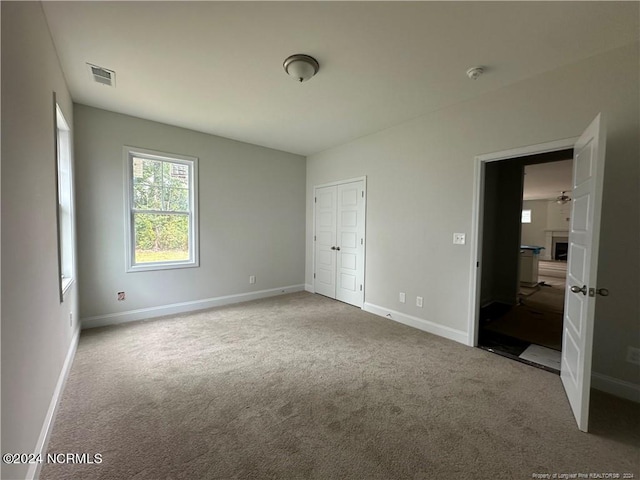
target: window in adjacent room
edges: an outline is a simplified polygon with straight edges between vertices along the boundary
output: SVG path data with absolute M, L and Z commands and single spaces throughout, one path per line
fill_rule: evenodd
M 57 192 L 58 208 L 57 212 L 58 234 L 58 249 L 60 284 L 60 301 L 64 301 L 64 294 L 73 282 L 74 270 L 74 223 L 73 190 L 71 152 L 70 129 L 59 107 L 56 103 L 56 134 Z
M 531 223 L 531 209 L 523 209 L 522 212 L 521 223 Z
M 132 271 L 166 269 L 198 266 L 197 215 L 197 158 L 158 152 L 130 147 L 125 147 L 127 190 L 126 200 L 127 228 L 127 270 Z

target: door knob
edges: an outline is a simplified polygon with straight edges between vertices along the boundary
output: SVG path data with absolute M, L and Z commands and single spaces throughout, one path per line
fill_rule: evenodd
M 334 246 L 331 247 L 332 250 L 336 250 L 336 247 Z
M 570 288 L 573 293 L 581 293 L 586 296 L 587 294 L 587 286 L 585 285 L 581 288 L 577 286 L 571 286 L 571 288 Z
M 609 296 L 609 292 L 608 289 L 604 288 L 601 288 L 596 290 L 596 293 L 602 296 Z
M 336 247 L 336 250 L 339 251 L 341 250 L 340 247 Z

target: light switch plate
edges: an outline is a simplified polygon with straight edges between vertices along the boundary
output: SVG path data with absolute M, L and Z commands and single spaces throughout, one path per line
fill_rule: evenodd
M 466 241 L 466 237 L 465 233 L 454 233 L 453 236 L 453 244 L 455 244 L 464 245 Z

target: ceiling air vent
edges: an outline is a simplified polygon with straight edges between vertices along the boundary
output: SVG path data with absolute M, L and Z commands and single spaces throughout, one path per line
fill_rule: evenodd
M 92 77 L 94 81 L 103 85 L 114 87 L 115 85 L 115 71 L 110 70 L 105 68 L 87 63 Z

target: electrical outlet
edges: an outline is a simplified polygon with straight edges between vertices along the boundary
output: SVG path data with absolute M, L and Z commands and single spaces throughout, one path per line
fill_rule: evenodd
M 253 275 L 249 277 L 249 283 L 251 284 L 255 284 L 256 282 L 256 277 Z
M 124 301 L 126 299 L 125 292 L 123 291 L 117 293 L 117 300 L 120 301 Z
M 423 297 L 418 296 L 416 299 L 416 306 L 419 307 L 423 307 Z
M 636 348 L 634 347 L 628 346 L 627 353 L 626 361 L 633 364 L 640 365 L 640 348 Z
M 465 233 L 454 233 L 453 236 L 453 244 L 455 244 L 464 245 L 466 241 L 466 237 Z
M 404 292 L 400 292 L 399 295 L 399 299 L 400 303 L 405 303 L 406 301 L 406 294 Z

